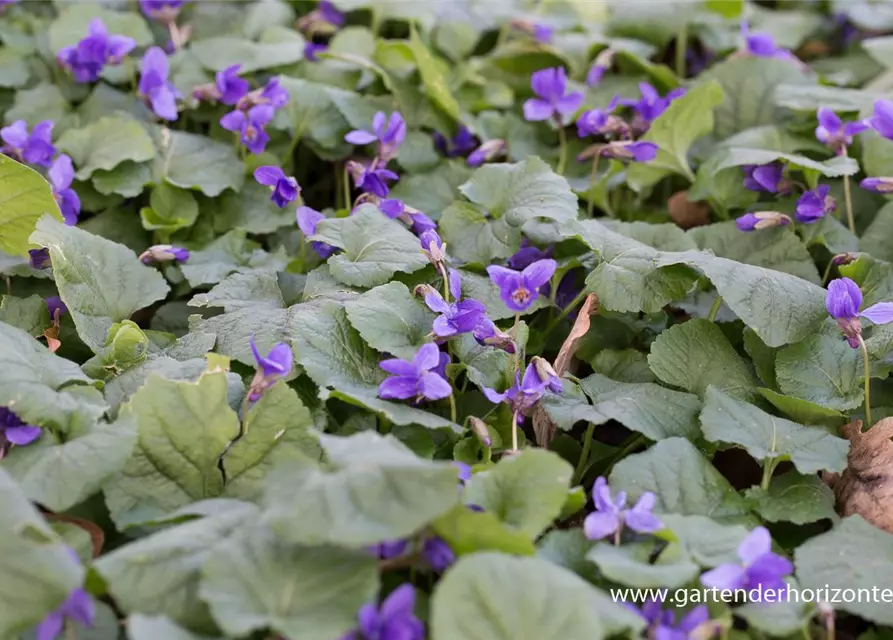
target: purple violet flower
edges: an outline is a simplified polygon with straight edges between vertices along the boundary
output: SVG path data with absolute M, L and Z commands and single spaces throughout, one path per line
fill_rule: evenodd
M 540 287 L 549 282 L 557 267 L 557 263 L 551 259 L 543 259 L 529 265 L 521 272 L 495 265 L 487 266 L 487 271 L 492 281 L 499 287 L 501 299 L 509 309 L 518 312 L 523 311 L 530 307 L 536 300 Z
M 280 167 L 270 165 L 258 167 L 254 172 L 255 180 L 260 184 L 267 186 L 272 187 L 272 194 L 271 199 L 278 207 L 283 208 L 289 203 L 296 200 L 301 189 L 294 177 L 286 176 Z
M 57 311 L 60 317 L 68 311 L 67 307 L 59 296 L 51 296 L 44 299 L 51 319 L 55 321 Z
M 319 60 L 318 54 L 325 52 L 328 48 L 327 44 L 316 43 L 309 41 L 305 44 L 303 53 L 304 59 L 310 62 L 318 62 Z
M 344 14 L 336 8 L 329 0 L 321 0 L 318 4 L 317 9 L 325 20 L 332 25 L 338 27 L 342 26 L 344 23 Z
M 19 3 L 22 0 L 0 0 L 0 12 L 4 11 L 8 6 Z
M 323 214 L 307 206 L 299 206 L 296 212 L 296 218 L 298 226 L 305 238 L 316 235 L 318 223 L 326 218 Z M 320 241 L 311 241 L 311 248 L 324 260 L 341 250 L 336 247 Z
M 585 269 L 579 267 L 568 270 L 560 280 L 555 297 L 555 302 L 558 307 L 563 309 L 569 306 L 583 290 L 583 282 L 586 273 Z M 572 319 L 576 317 L 576 311 L 571 311 L 567 316 Z
M 382 382 L 379 387 L 379 396 L 384 399 L 404 399 L 414 398 L 417 403 L 423 400 L 438 400 L 448 397 L 452 392 L 451 384 L 435 371 L 441 364 L 440 352 L 436 344 L 428 343 L 421 346 L 411 362 L 395 358 L 382 361 L 379 366 L 392 375 Z
M 436 148 L 439 152 L 448 157 L 456 157 L 464 155 L 473 150 L 476 146 L 476 142 L 474 134 L 466 127 L 463 124 L 456 135 L 449 139 L 439 132 L 434 132 L 433 136 Z
M 519 372 L 516 372 L 516 377 L 514 385 L 504 392 L 500 393 L 486 387 L 482 387 L 482 391 L 486 398 L 494 403 L 506 402 L 516 414 L 525 414 L 540 400 L 547 388 L 553 390 L 560 387 L 555 385 L 554 381 L 550 378 L 543 378 L 536 364 L 532 363 L 527 366 L 522 379 Z
M 72 226 L 77 223 L 81 207 L 80 201 L 76 192 L 70 188 L 74 177 L 74 171 L 71 159 L 68 155 L 60 154 L 52 164 L 48 172 L 48 177 L 51 184 L 54 197 L 60 208 L 64 220 L 67 225 Z
M 784 164 L 777 162 L 761 165 L 744 165 L 742 168 L 745 174 L 744 181 L 744 186 L 749 190 L 758 192 L 763 191 L 774 193 L 786 193 L 789 188 L 784 178 Z
M 549 362 L 540 356 L 534 356 L 531 361 L 535 368 L 539 377 L 545 384 L 547 389 L 553 393 L 560 394 L 563 392 L 563 383 L 560 377 Z
M 642 140 L 638 141 L 618 140 L 604 145 L 600 152 L 603 156 L 620 160 L 631 160 L 637 162 L 649 162 L 655 159 L 659 148 L 657 144 Z
M 893 141 L 893 101 L 885 100 L 877 100 L 874 104 L 874 114 L 862 122 L 874 130 L 882 136 Z
M 582 93 L 578 92 L 567 93 L 567 78 L 565 70 L 561 67 L 555 67 L 533 72 L 531 79 L 531 87 L 536 97 L 528 100 L 523 104 L 524 118 L 529 121 L 541 121 L 553 118 L 560 122 L 566 117 L 573 115 L 582 104 L 584 97 Z
M 257 364 L 257 370 L 247 392 L 249 401 L 254 402 L 259 400 L 263 393 L 280 379 L 289 375 L 293 366 L 293 355 L 290 346 L 283 342 L 276 343 L 265 356 L 261 355 L 257 348 L 253 333 L 249 341 L 252 353 Z
M 859 311 L 863 301 L 863 297 L 859 286 L 849 278 L 843 277 L 829 282 L 826 297 L 826 308 L 828 312 L 837 322 L 845 336 L 849 345 L 853 348 L 859 348 L 861 337 L 861 326 L 860 317 L 865 318 L 878 325 L 893 323 L 893 302 L 881 302 Z
M 789 217 L 778 212 L 770 211 L 760 211 L 748 213 L 736 219 L 736 225 L 739 230 L 746 232 L 768 228 L 788 225 L 791 221 Z
M 443 262 L 446 258 L 445 249 L 445 244 L 434 229 L 425 229 L 419 236 L 422 251 L 427 255 L 432 264 L 437 265 Z M 446 304 L 441 296 L 440 301 Z M 429 305 L 430 308 L 435 309 Z
M 706 605 L 699 605 L 686 614 L 677 624 L 674 609 L 663 610 L 661 602 L 652 599 L 644 602 L 640 610 L 631 604 L 625 604 L 626 608 L 637 614 L 648 623 L 646 633 L 647 637 L 659 640 L 706 640 L 713 636 L 715 632 L 705 633 L 710 630 L 705 628 L 709 620 L 709 611 Z
M 700 579 L 701 584 L 709 588 L 716 588 L 725 590 L 747 589 L 778 590 L 785 587 L 784 577 L 793 572 L 793 566 L 789 560 L 771 551 L 772 539 L 766 527 L 757 527 L 751 531 L 739 546 L 737 551 L 741 564 L 723 564 L 703 574 Z
M 662 529 L 663 525 L 659 519 L 651 513 L 657 498 L 650 492 L 643 493 L 633 507 L 626 508 L 626 493 L 620 490 L 614 499 L 605 478 L 600 476 L 596 480 L 593 486 L 592 494 L 596 511 L 588 515 L 584 522 L 584 533 L 591 541 L 613 536 L 617 543 L 624 525 L 639 533 L 653 533 Z
M 35 640 L 53 640 L 63 633 L 66 619 L 76 622 L 85 627 L 92 628 L 95 616 L 95 606 L 92 599 L 87 591 L 81 587 L 76 587 L 69 595 L 59 608 L 47 615 L 38 625 L 35 632 Z M 68 553 L 80 564 L 80 561 L 75 551 L 69 548 Z
M 866 190 L 884 194 L 893 193 L 893 177 L 871 177 L 863 179 L 860 183 L 860 187 Z
M 270 137 L 263 128 L 274 118 L 274 106 L 266 104 L 252 106 L 247 112 L 236 110 L 226 114 L 220 119 L 220 125 L 228 131 L 239 132 L 242 144 L 253 154 L 259 154 L 263 152 Z
M 31 443 L 40 437 L 42 431 L 41 427 L 25 423 L 10 409 L 6 407 L 0 407 L 0 450 L 6 449 L 10 443 L 19 446 L 23 446 Z
M 748 54 L 755 57 L 772 57 L 782 59 L 796 59 L 792 53 L 788 50 L 778 46 L 771 35 L 765 32 L 751 32 L 747 22 L 742 22 L 740 27 L 742 36 L 744 40 L 744 51 Z
M 459 461 L 452 461 L 452 464 L 457 468 L 457 472 L 459 483 L 463 484 L 467 482 L 471 479 L 472 475 L 472 471 L 471 467 L 467 464 Z
M 380 198 L 386 198 L 389 192 L 388 181 L 396 181 L 400 176 L 384 167 L 377 168 L 374 163 L 368 167 L 358 162 L 352 161 L 348 161 L 347 166 L 348 170 L 352 177 L 357 188 L 366 193 L 372 194 Z
M 456 559 L 456 555 L 446 541 L 442 538 L 438 536 L 433 536 L 428 538 L 424 541 L 421 553 L 424 559 L 435 573 L 441 573 L 454 563 Z
M 414 615 L 415 597 L 414 587 L 408 582 L 396 588 L 377 608 L 375 604 L 368 604 L 361 607 L 358 613 L 358 629 L 350 632 L 339 640 L 424 640 L 425 630 L 423 623 Z
M 615 95 L 611 100 L 605 109 L 594 109 L 584 112 L 578 119 L 576 123 L 578 131 L 578 137 L 583 138 L 590 136 L 604 135 L 615 133 L 629 133 L 629 127 L 622 119 L 612 113 L 617 107 L 620 97 Z
M 433 322 L 433 333 L 439 337 L 448 337 L 473 331 L 486 312 L 486 307 L 479 301 L 472 299 L 460 300 L 461 294 L 461 282 L 459 273 L 454 269 L 449 269 L 449 290 L 455 302 L 447 303 L 437 290 L 433 290 L 425 296 L 425 302 L 429 309 L 440 315 Z M 429 230 L 428 234 L 435 233 Z
M 553 38 L 554 32 L 553 28 L 547 25 L 529 20 L 519 18 L 511 20 L 511 26 L 520 31 L 527 34 L 532 37 L 538 42 L 543 44 L 547 44 L 551 42 Z
M 665 97 L 661 97 L 658 91 L 650 83 L 639 83 L 641 96 L 640 100 L 622 100 L 621 104 L 632 108 L 637 115 L 633 126 L 642 131 L 647 130 L 648 126 L 667 109 L 673 100 L 682 96 L 686 91 L 682 88 L 674 89 Z
M 140 64 L 140 78 L 138 90 L 141 97 L 148 101 L 154 113 L 164 120 L 175 121 L 178 117 L 176 101 L 180 96 L 179 92 L 169 80 L 169 66 L 166 54 L 160 47 L 150 47 L 144 56 Z
M 509 333 L 499 330 L 493 322 L 484 315 L 473 331 L 473 336 L 478 343 L 483 346 L 492 346 L 501 349 L 513 355 L 516 351 L 516 344 Z
M 519 250 L 507 260 L 507 266 L 512 270 L 520 271 L 527 267 L 531 264 L 540 260 L 550 258 L 552 251 L 551 247 L 545 250 L 540 249 L 530 243 L 528 239 L 526 237 L 522 238 Z
M 477 167 L 484 163 L 492 160 L 506 151 L 507 146 L 504 140 L 500 139 L 495 139 L 484 142 L 467 157 L 467 164 L 472 167 Z
M 373 118 L 372 125 L 372 131 L 358 129 L 352 131 L 345 135 L 345 142 L 356 145 L 365 145 L 377 141 L 379 145 L 377 157 L 385 163 L 396 156 L 397 150 L 405 139 L 407 130 L 406 123 L 401 114 L 395 110 L 388 119 L 384 112 L 377 112 Z
M 167 245 L 153 245 L 143 252 L 139 257 L 142 262 L 147 265 L 152 263 L 174 261 L 181 263 L 186 262 L 189 258 L 189 251 L 184 248 L 177 247 L 173 245 L 165 244 Z
M 608 48 L 601 51 L 596 57 L 587 74 L 587 78 L 586 82 L 588 86 L 594 88 L 598 86 L 603 78 L 607 70 L 613 65 L 613 61 L 616 53 L 614 49 Z
M 395 219 L 402 218 L 406 208 L 403 202 L 398 199 L 385 199 L 379 201 L 378 206 L 379 210 L 391 219 Z
M 45 248 L 39 249 L 32 249 L 28 251 L 29 255 L 29 264 L 32 269 L 39 270 L 44 269 L 50 266 L 50 261 L 49 250 Z
M 420 237 L 426 231 L 434 231 L 437 227 L 436 223 L 428 216 L 421 212 L 415 211 L 411 211 L 409 214 L 411 221 L 411 231 L 416 235 Z
M 815 223 L 826 215 L 834 212 L 837 207 L 837 203 L 835 199 L 829 195 L 831 188 L 827 185 L 819 185 L 816 189 L 805 191 L 798 200 L 796 207 L 795 214 L 796 219 L 805 224 Z
M 164 24 L 168 24 L 176 20 L 181 8 L 190 0 L 140 0 L 140 8 L 144 14 L 156 21 Z
M 105 65 L 118 65 L 128 53 L 135 48 L 136 42 L 131 38 L 120 35 L 109 35 L 108 31 L 101 18 L 94 18 L 88 25 L 88 35 L 75 46 L 64 47 L 57 55 L 58 62 L 65 68 L 71 71 L 76 81 L 80 83 L 91 83 L 97 81 Z
M 280 81 L 278 77 L 271 78 L 260 92 L 259 100 L 259 104 L 267 104 L 276 109 L 284 107 L 290 99 L 290 95 L 286 89 L 280 85 Z
M 238 75 L 241 68 L 241 64 L 235 64 L 229 66 L 223 70 L 216 73 L 215 80 L 215 86 L 220 102 L 226 105 L 235 105 L 247 94 L 250 88 L 250 83 Z
M 9 156 L 19 161 L 46 167 L 50 166 L 56 150 L 52 143 L 52 130 L 54 125 L 51 120 L 44 120 L 35 125 L 29 136 L 27 124 L 24 120 L 18 120 L 0 130 L 0 138 L 4 143 L 0 151 Z
M 853 141 L 854 136 L 866 130 L 869 126 L 864 122 L 852 122 L 844 123 L 836 113 L 828 108 L 823 107 L 818 109 L 817 117 L 819 124 L 815 131 L 816 138 L 839 155 L 843 154 L 845 150 Z
M 386 541 L 367 548 L 368 550 L 381 560 L 386 560 L 397 557 L 404 554 L 409 545 L 409 541 L 405 539 L 400 540 Z
M 185 0 L 140 0 L 139 2 L 142 13 L 152 19 L 163 24 L 167 24 L 175 21 L 181 9 L 185 3 Z

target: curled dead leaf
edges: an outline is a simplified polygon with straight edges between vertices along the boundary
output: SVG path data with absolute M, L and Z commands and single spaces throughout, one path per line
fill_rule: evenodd
M 683 229 L 701 226 L 708 224 L 710 219 L 710 209 L 706 202 L 700 201 L 691 202 L 688 198 L 688 191 L 684 190 L 672 195 L 668 200 L 667 204 L 670 217 Z
M 92 547 L 92 556 L 95 558 L 101 554 L 105 540 L 105 534 L 102 528 L 95 523 L 85 519 L 51 512 L 43 510 L 44 517 L 51 522 L 57 521 L 67 523 L 79 527 L 88 533 L 91 539 Z
M 598 312 L 598 297 L 594 294 L 588 294 L 579 310 L 578 315 L 572 328 L 561 347 L 552 367 L 560 378 L 566 373 L 580 342 L 589 330 L 590 326 L 590 316 Z M 556 426 L 542 408 L 538 405 L 533 410 L 532 419 L 536 441 L 541 447 L 548 448 L 549 444 L 554 437 Z
M 46 339 L 48 348 L 53 353 L 57 351 L 61 346 L 61 342 L 58 338 L 59 329 L 57 324 L 48 328 L 47 328 L 42 335 Z
M 829 476 L 824 477 L 835 492 L 837 509 L 842 517 L 857 514 L 880 529 L 893 533 L 893 441 L 893 418 L 884 418 L 867 431 L 862 432 L 862 421 L 855 421 L 842 428 L 843 434 L 851 442 L 847 468 L 836 478 Z

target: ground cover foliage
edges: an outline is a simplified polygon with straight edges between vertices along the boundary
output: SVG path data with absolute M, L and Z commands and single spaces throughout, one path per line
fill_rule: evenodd
M 794 2 L 602 0 L 239 2 L 162 0 L 82 2 L 2 0 L 0 4 L 0 275 L 0 638 L 390 640 L 666 638 L 885 638 L 893 626 L 893 331 L 893 206 L 893 10 L 869 0 Z M 813 603 L 709 599 L 719 589 L 785 590 L 787 585 L 813 591 Z M 620 588 L 671 589 L 645 596 L 614 597 Z

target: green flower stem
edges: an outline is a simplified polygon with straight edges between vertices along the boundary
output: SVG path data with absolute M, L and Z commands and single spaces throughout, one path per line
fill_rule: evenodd
M 449 281 L 448 275 L 445 267 L 443 263 L 438 263 L 438 269 L 442 277 L 443 283 L 443 297 L 445 302 L 449 303 L 450 298 Z
M 832 269 L 834 265 L 833 257 L 829 262 L 824 272 L 822 280 L 822 286 L 824 287 L 827 283 Z
M 559 139 L 559 158 L 556 173 L 560 175 L 564 174 L 567 158 L 567 151 L 568 147 L 566 134 L 564 126 L 559 121 L 559 127 L 558 131 Z
M 718 295 L 710 310 L 706 319 L 712 322 L 716 322 L 716 318 L 721 307 L 723 301 L 722 297 Z
M 763 467 L 763 474 L 760 486 L 763 491 L 768 491 L 769 489 L 772 477 L 777 464 L 777 459 L 773 458 L 765 461 Z
M 869 429 L 873 424 L 870 406 L 870 360 L 866 345 L 861 335 L 857 335 L 858 341 L 863 356 L 864 370 L 865 418 Z
M 680 79 L 684 79 L 686 76 L 686 54 L 688 38 L 688 33 L 687 24 L 683 24 L 677 35 L 675 54 L 675 70 L 676 74 Z
M 589 292 L 585 289 L 575 297 L 547 327 L 544 333 L 544 341 L 564 318 L 585 299 Z
M 574 472 L 571 486 L 575 486 L 581 482 L 584 472 L 586 468 L 591 448 L 592 437 L 594 432 L 595 424 L 590 422 L 584 435 L 584 439 L 582 451 Z
M 597 175 L 597 171 L 601 154 L 596 154 L 593 160 L 592 168 L 589 181 L 590 191 L 587 207 L 587 213 L 590 218 L 593 216 L 594 204 L 594 199 L 591 193 L 595 185 L 594 185 Z
M 621 460 L 645 442 L 645 438 L 640 434 L 631 435 L 619 451 L 615 453 L 600 475 L 607 477 L 609 475 L 615 464 Z
M 449 396 L 451 421 L 455 424 L 457 420 L 457 410 L 456 406 L 455 397 L 452 392 Z
M 851 190 L 849 176 L 844 176 L 844 191 L 847 213 L 848 226 L 850 231 L 855 234 L 855 227 L 852 204 Z
M 850 184 L 849 176 L 845 175 L 843 178 L 844 182 L 844 194 L 847 213 L 848 226 L 850 231 L 855 234 L 855 227 L 852 203 L 851 187 Z M 842 153 L 843 157 L 848 157 L 846 146 L 844 146 Z
M 512 451 L 517 453 L 518 449 L 518 413 L 515 411 L 513 411 L 512 418 Z
M 520 318 L 520 312 L 516 312 L 512 334 L 512 339 L 515 344 L 515 350 L 513 366 L 513 373 L 519 372 L 520 360 L 520 349 L 518 343 L 518 337 Z M 514 380 L 514 376 L 512 376 L 512 380 Z
M 350 210 L 351 208 L 351 199 L 350 176 L 347 168 L 347 164 L 345 161 L 343 168 L 343 175 L 342 184 L 344 201 L 345 205 L 345 209 Z

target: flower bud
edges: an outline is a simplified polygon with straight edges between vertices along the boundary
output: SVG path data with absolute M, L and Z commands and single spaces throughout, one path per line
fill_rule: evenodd
M 421 284 L 416 286 L 413 290 L 413 294 L 418 297 L 423 298 L 428 295 L 440 295 L 438 290 L 434 287 L 428 284 Z
M 643 141 L 637 141 L 619 140 L 608 143 L 602 147 L 601 152 L 603 156 L 620 160 L 632 160 L 638 162 L 647 162 L 652 160 L 656 157 L 658 149 L 657 145 L 651 142 Z
M 739 230 L 744 231 L 751 231 L 780 226 L 784 226 L 790 223 L 791 219 L 786 215 L 778 212 L 768 211 L 761 211 L 746 214 L 736 219 L 736 224 Z
M 473 336 L 478 343 L 484 346 L 492 346 L 503 350 L 510 354 L 515 354 L 517 347 L 510 334 L 498 329 L 492 321 L 484 317 L 476 327 L 473 332 Z
M 432 230 L 426 230 L 421 234 L 420 239 L 422 250 L 429 258 L 432 263 L 436 265 L 443 263 L 446 257 L 445 252 L 446 243 L 444 243 L 436 232 Z
M 860 187 L 867 190 L 882 193 L 893 193 L 893 177 L 872 177 L 864 179 L 860 182 Z
M 468 166 L 476 167 L 493 159 L 504 152 L 506 148 L 506 144 L 504 140 L 500 139 L 494 139 L 485 142 L 468 156 L 467 160 Z
M 538 375 L 543 382 L 547 383 L 547 387 L 554 393 L 561 393 L 563 389 L 563 384 L 561 378 L 549 362 L 543 358 L 535 355 L 530 362 L 534 365 Z
M 834 265 L 839 266 L 846 265 L 851 263 L 855 261 L 860 257 L 860 253 L 850 252 L 842 253 L 833 256 L 831 260 Z
M 479 418 L 470 415 L 469 419 L 469 423 L 472 431 L 484 447 L 492 447 L 492 440 L 489 434 L 488 428 L 485 422 Z
M 186 262 L 189 257 L 189 250 L 171 245 L 154 245 L 142 253 L 138 258 L 145 264 L 150 264 L 154 262 L 164 262 L 169 261 Z

